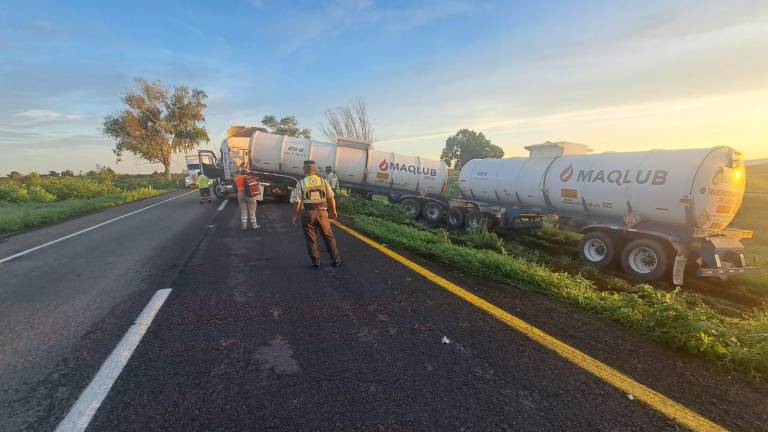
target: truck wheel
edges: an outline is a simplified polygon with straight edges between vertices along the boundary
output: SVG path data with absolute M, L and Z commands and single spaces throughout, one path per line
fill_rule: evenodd
M 468 229 L 474 229 L 485 228 L 487 229 L 489 225 L 488 220 L 489 219 L 487 214 L 483 213 L 476 209 L 468 210 L 465 221 L 465 227 Z
M 444 208 L 442 204 L 432 201 L 428 201 L 424 206 L 422 210 L 422 217 L 427 221 L 431 223 L 436 223 L 440 222 L 443 218 L 444 212 Z
M 421 212 L 421 205 L 416 199 L 408 198 L 400 202 L 404 210 L 413 218 L 418 218 Z
M 228 194 L 226 190 L 223 189 L 219 183 L 216 183 L 212 185 L 213 192 L 217 199 L 223 200 L 226 199 Z
M 578 249 L 581 259 L 586 263 L 597 268 L 602 269 L 606 268 L 613 264 L 616 258 L 616 246 L 614 241 L 608 234 L 598 231 L 590 231 L 583 236 L 579 243 Z
M 446 220 L 449 228 L 458 230 L 464 227 L 465 217 L 464 211 L 459 208 L 450 208 L 447 212 Z
M 662 279 L 667 273 L 670 263 L 670 256 L 662 242 L 652 238 L 641 238 L 631 242 L 624 248 L 621 259 L 622 268 L 625 274 L 633 279 L 644 281 L 654 281 Z

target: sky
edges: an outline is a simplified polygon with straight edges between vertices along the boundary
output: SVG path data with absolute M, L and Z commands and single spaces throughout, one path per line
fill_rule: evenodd
M 447 138 L 463 127 L 479 131 L 505 150 L 506 156 L 524 156 L 526 145 L 563 140 L 587 144 L 599 152 L 730 145 L 744 152 L 747 159 L 768 158 L 768 0 L 693 1 L 558 1 L 368 0 L 300 1 L 254 0 L 230 1 L 92 1 L 3 1 L 0 5 L 0 173 L 58 170 L 91 170 L 98 164 L 126 172 L 151 172 L 163 168 L 129 156 L 116 165 L 113 141 L 102 134 L 103 117 L 121 110 L 120 97 L 134 87 L 134 77 L 199 88 L 207 93 L 206 125 L 211 139 L 203 148 L 218 148 L 229 124 L 258 124 L 265 114 L 294 115 L 322 141 L 323 112 L 361 97 L 367 102 L 378 150 L 438 158 Z M 175 159 L 174 171 L 182 170 L 182 156 Z

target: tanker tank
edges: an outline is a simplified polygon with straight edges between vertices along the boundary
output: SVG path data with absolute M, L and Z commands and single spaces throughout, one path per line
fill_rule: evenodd
M 636 280 L 647 281 L 658 280 L 671 275 L 674 283 L 681 284 L 687 263 L 692 260 L 698 266 L 697 275 L 721 277 L 755 271 L 757 267 L 748 265 L 741 240 L 752 238 L 752 231 L 728 227 L 742 204 L 746 183 L 743 154 L 729 147 L 625 152 L 610 152 L 595 154 L 585 145 L 565 142 L 547 143 L 526 147 L 530 157 L 515 157 L 507 159 L 478 159 L 467 162 L 459 174 L 459 185 L 462 198 L 452 200 L 447 219 L 449 227 L 491 225 L 514 229 L 515 223 L 527 228 L 546 215 L 555 216 L 560 225 L 583 234 L 577 250 L 584 262 L 602 269 L 620 265 L 625 274 Z
M 612 220 L 616 223 L 632 225 L 656 224 L 680 227 L 721 230 L 730 223 L 741 205 L 745 189 L 745 177 L 741 153 L 729 147 L 629 152 L 612 152 L 592 154 L 586 146 L 573 143 L 547 143 L 527 147 L 531 156 L 497 160 L 489 159 L 472 160 L 461 170 L 459 184 L 464 197 L 554 213 L 577 216 L 587 220 Z
M 447 167 L 443 161 L 374 150 L 369 144 L 341 139 L 337 144 L 273 134 L 260 131 L 255 131 L 250 138 L 249 148 L 252 170 L 271 172 L 300 177 L 303 173 L 303 160 L 315 160 L 320 170 L 329 166 L 336 172 L 341 185 L 376 192 L 388 193 L 395 198 L 409 194 L 438 196 L 445 188 L 447 176 Z

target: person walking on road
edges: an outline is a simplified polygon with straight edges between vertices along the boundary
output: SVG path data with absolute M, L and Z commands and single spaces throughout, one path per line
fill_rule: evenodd
M 325 179 L 328 183 L 331 188 L 334 192 L 334 193 L 338 192 L 339 184 L 338 178 L 336 174 L 334 173 L 332 168 L 331 166 L 327 166 L 326 168 L 326 172 Z
M 249 218 L 253 229 L 257 229 L 261 227 L 257 222 L 256 214 L 257 204 L 257 199 L 261 196 L 261 192 L 258 179 L 250 175 L 246 169 L 241 169 L 240 174 L 235 179 L 235 183 L 237 191 L 238 201 L 240 210 L 241 230 L 247 230 Z
M 203 204 L 206 198 L 208 203 L 212 203 L 211 197 L 210 182 L 209 178 L 202 173 L 198 173 L 197 179 L 197 183 L 199 191 L 200 197 L 200 204 Z
M 304 161 L 304 168 L 305 177 L 299 181 L 293 192 L 292 200 L 294 204 L 293 222 L 296 226 L 301 221 L 308 252 L 313 268 L 319 269 L 320 263 L 320 255 L 317 240 L 318 231 L 323 238 L 326 249 L 331 257 L 333 266 L 338 267 L 341 263 L 341 257 L 331 227 L 330 220 L 337 217 L 335 197 L 333 190 L 325 179 L 317 174 L 317 166 L 314 160 Z M 304 210 L 302 214 L 302 205 Z

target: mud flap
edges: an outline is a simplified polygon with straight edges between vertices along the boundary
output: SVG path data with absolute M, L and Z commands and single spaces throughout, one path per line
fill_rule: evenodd
M 688 258 L 687 254 L 681 253 L 679 250 L 675 258 L 673 266 L 672 275 L 672 279 L 674 284 L 679 286 L 683 285 L 684 281 L 684 277 L 685 269 L 687 262 Z

